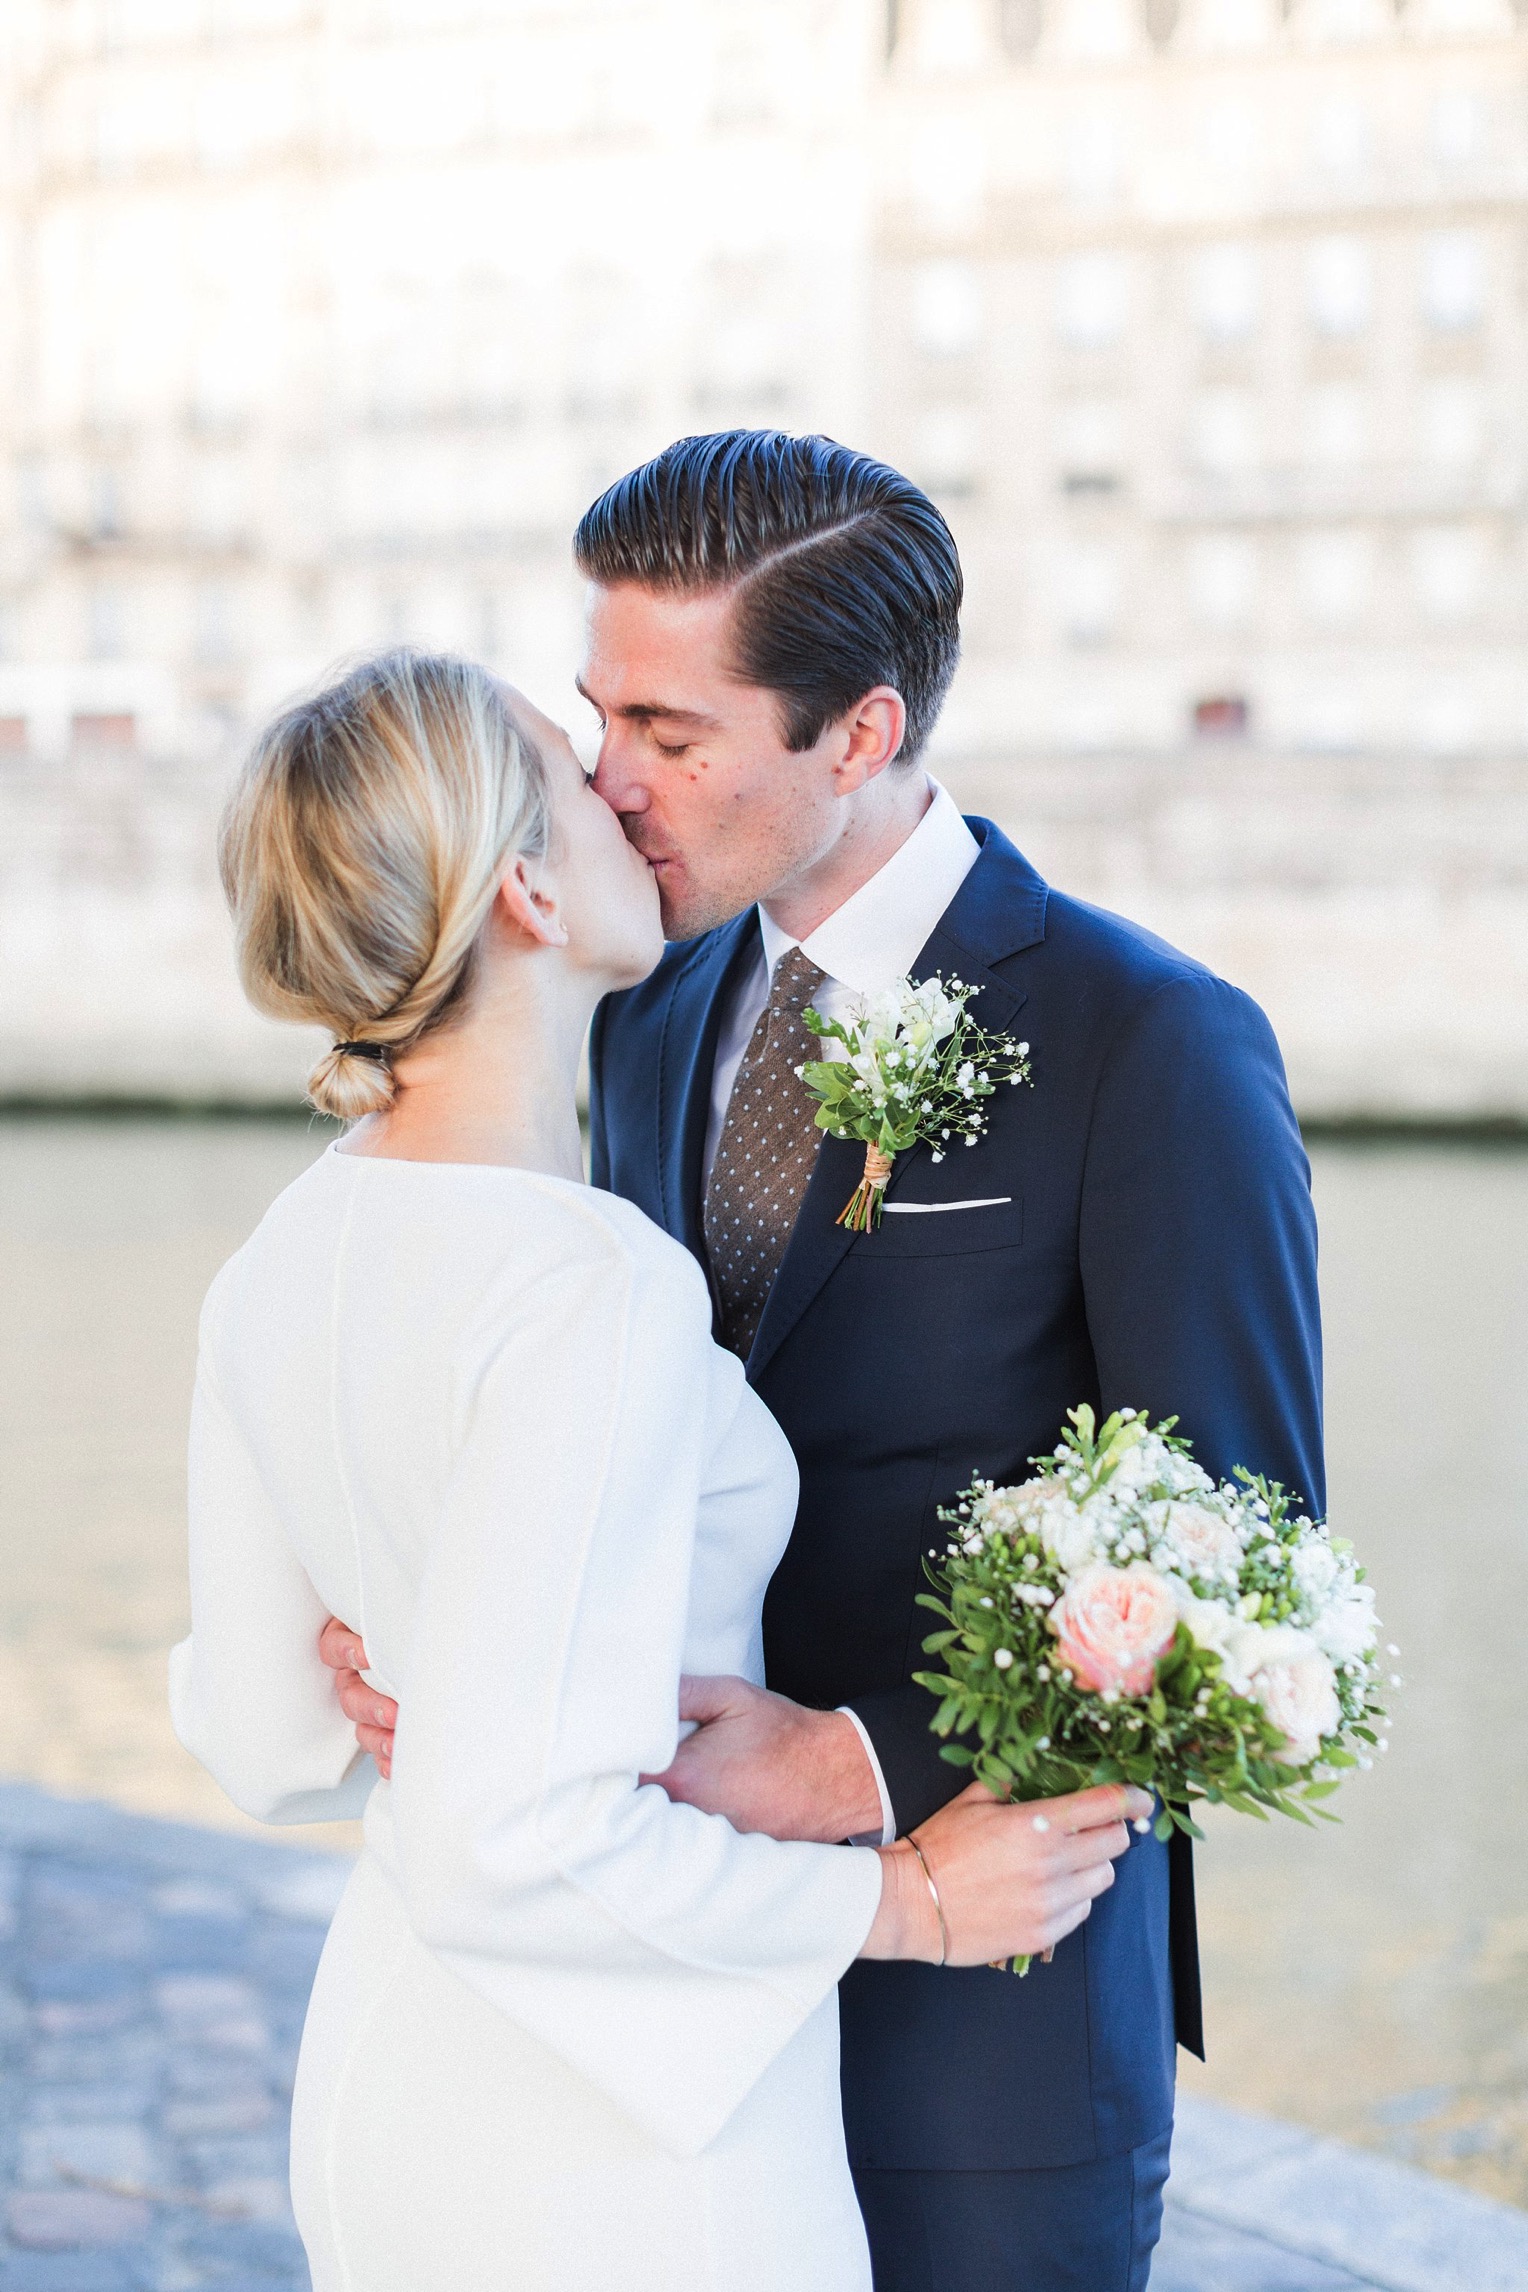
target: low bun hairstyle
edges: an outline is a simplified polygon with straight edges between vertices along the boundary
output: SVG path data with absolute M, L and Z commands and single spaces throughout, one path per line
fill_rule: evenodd
M 348 1121 L 385 1110 L 394 1100 L 392 1062 L 447 1016 L 468 991 L 478 939 L 508 862 L 517 855 L 543 856 L 549 840 L 550 810 L 543 759 L 510 715 L 503 689 L 484 668 L 455 657 L 396 650 L 363 662 L 338 682 L 286 710 L 263 734 L 244 768 L 224 816 L 219 843 L 220 874 L 234 919 L 239 976 L 251 1004 L 269 1016 L 325 1027 L 336 1041 L 308 1078 L 308 1099 L 320 1112 Z

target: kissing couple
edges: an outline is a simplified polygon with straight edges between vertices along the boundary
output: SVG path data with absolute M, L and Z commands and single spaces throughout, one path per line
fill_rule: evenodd
M 958 659 L 961 568 L 945 519 L 915 484 L 824 438 L 737 432 L 682 440 L 608 489 L 576 532 L 589 606 L 581 688 L 604 728 L 592 779 L 562 732 L 487 671 L 458 659 L 393 651 L 287 710 L 260 738 L 226 815 L 221 854 L 246 991 L 262 1011 L 329 1030 L 310 1098 L 348 1126 L 216 1278 L 204 1309 L 191 1448 L 192 1637 L 171 1658 L 176 1728 L 243 1810 L 277 1824 L 364 1815 L 365 1844 L 331 1929 L 309 2007 L 293 2110 L 293 2201 L 319 2292 L 1143 2292 L 1159 2230 L 1179 2043 L 1202 2046 L 1189 1845 L 1152 1834 L 1145 1794 L 1107 1785 L 1035 1806 L 998 1802 L 942 1758 L 922 1663 L 924 1563 L 972 1477 L 1017 1481 L 1078 1403 L 1176 1416 L 1213 1474 L 1242 1462 L 1322 1501 L 1319 1341 L 1309 1176 L 1271 1029 L 1248 998 L 1136 926 L 1054 891 L 989 820 L 964 817 L 921 760 Z M 1001 1092 L 975 1149 L 901 1153 L 869 1231 L 841 1224 L 862 1150 L 821 1130 L 800 1070 L 861 997 L 934 973 L 969 985 L 984 1029 L 1023 1019 L 1034 1087 Z M 592 1183 L 586 1182 L 575 1085 L 589 1039 Z

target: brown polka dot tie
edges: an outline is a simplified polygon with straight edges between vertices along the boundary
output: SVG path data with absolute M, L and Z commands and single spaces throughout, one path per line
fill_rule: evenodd
M 797 948 L 785 953 L 774 970 L 767 1007 L 760 1016 L 738 1069 L 704 1201 L 704 1237 L 720 1306 L 724 1343 L 746 1361 L 814 1165 L 823 1133 L 815 1125 L 816 1103 L 795 1070 L 822 1053 L 800 1015 L 821 988 L 825 974 Z

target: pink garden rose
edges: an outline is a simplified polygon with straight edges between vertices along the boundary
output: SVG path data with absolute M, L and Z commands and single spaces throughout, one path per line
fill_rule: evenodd
M 1168 1582 L 1152 1566 L 1139 1561 L 1123 1569 L 1098 1564 L 1081 1571 L 1051 1612 L 1050 1623 L 1058 1638 L 1060 1659 L 1083 1688 L 1126 1696 L 1146 1695 L 1154 1685 L 1156 1661 L 1172 1643 L 1178 1619 L 1178 1606 Z

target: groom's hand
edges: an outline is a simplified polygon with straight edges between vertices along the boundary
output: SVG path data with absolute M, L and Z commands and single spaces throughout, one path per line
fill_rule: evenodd
M 367 1682 L 360 1674 L 370 1666 L 361 1636 L 332 1616 L 319 1637 L 319 1652 L 324 1663 L 336 1673 L 337 1696 L 347 1717 L 353 1722 L 360 1747 L 371 1755 L 383 1779 L 390 1779 L 398 1705 Z
M 882 1817 L 879 1789 L 856 1727 L 843 1713 L 814 1711 L 734 1677 L 687 1677 L 681 1680 L 680 1718 L 699 1723 L 664 1774 L 642 1778 L 659 1783 L 671 1798 L 726 1817 L 738 1831 L 763 1833 L 782 1839 L 836 1843 L 871 1831 L 880 1836 Z

